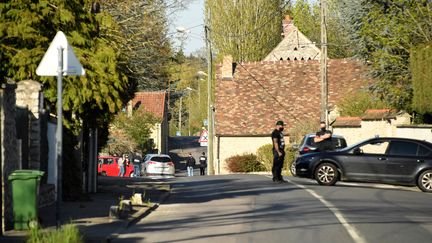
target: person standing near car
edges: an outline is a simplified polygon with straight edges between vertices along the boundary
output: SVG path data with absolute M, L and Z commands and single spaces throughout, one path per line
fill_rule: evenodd
M 125 165 L 126 159 L 124 153 L 120 159 L 119 157 L 118 164 L 119 171 L 118 176 L 120 177 L 124 177 L 125 171 Z
M 192 176 L 193 176 L 194 172 L 194 167 L 196 163 L 196 161 L 194 157 L 193 157 L 191 153 L 189 153 L 189 157 L 187 159 L 186 163 L 188 175 L 189 177 Z
M 314 138 L 314 142 L 316 143 L 318 151 L 321 152 L 325 151 L 329 151 L 333 150 L 333 147 L 331 139 L 332 135 L 332 133 L 331 131 L 326 129 L 326 123 L 323 121 L 321 121 L 320 124 L 320 129 L 316 134 Z
M 273 165 L 272 169 L 273 181 L 279 183 L 287 182 L 283 179 L 281 172 L 282 174 L 282 170 L 285 156 L 285 150 L 284 152 L 285 144 L 283 132 L 284 128 L 284 122 L 280 120 L 276 122 L 276 126 L 274 130 L 271 135 L 273 147 Z
M 133 154 L 132 155 L 131 160 L 134 167 L 134 169 L 133 173 L 134 177 L 139 177 L 140 175 L 140 166 L 141 160 L 142 160 L 140 155 L 137 153 Z
M 205 170 L 207 166 L 207 157 L 205 156 L 205 152 L 202 152 L 202 154 L 199 159 L 200 165 L 200 174 L 201 176 L 205 175 Z

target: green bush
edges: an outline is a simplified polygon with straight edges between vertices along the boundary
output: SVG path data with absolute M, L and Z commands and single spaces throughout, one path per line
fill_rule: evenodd
M 56 243 L 60 242 L 65 243 L 80 243 L 84 242 L 80 233 L 78 229 L 75 225 L 71 224 L 65 224 L 60 229 L 56 230 L 42 230 L 36 227 L 31 230 L 30 235 L 26 243 Z
M 266 170 L 267 171 L 272 171 L 273 159 L 273 154 L 272 150 L 273 148 L 272 144 L 266 144 L 257 149 L 257 153 L 256 151 L 257 156 L 257 160 L 262 163 Z
M 266 171 L 272 171 L 273 161 L 273 150 L 272 152 L 273 147 L 272 144 L 268 144 L 261 146 L 257 151 L 257 160 L 264 166 Z M 291 165 L 294 160 L 296 152 L 296 151 L 291 148 L 288 144 L 285 148 L 285 158 L 284 163 L 283 170 L 287 170 L 290 171 L 286 168 L 290 168 Z
M 231 172 L 252 172 L 265 171 L 266 168 L 257 160 L 257 156 L 254 154 L 245 154 L 241 155 L 236 155 L 228 158 L 227 161 L 227 169 Z

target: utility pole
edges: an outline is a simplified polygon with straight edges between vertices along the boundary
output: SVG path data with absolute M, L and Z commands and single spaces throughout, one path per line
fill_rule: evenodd
M 188 116 L 188 136 L 191 136 L 191 106 L 192 108 L 191 103 L 191 91 L 189 91 L 189 101 Z
M 207 53 L 207 64 L 208 68 L 207 77 L 207 88 L 208 102 L 207 106 L 208 112 L 207 116 L 208 122 L 208 145 L 207 149 L 208 161 L 208 175 L 215 175 L 213 155 L 213 115 L 212 92 L 212 56 L 210 34 L 209 22 L 210 18 L 210 10 L 208 9 L 206 14 L 205 29 L 205 33 Z
M 320 3 L 321 9 L 321 50 L 320 63 L 321 85 L 321 113 L 320 120 L 326 122 L 326 126 L 328 127 L 328 91 L 327 58 L 327 29 L 326 25 L 327 5 L 327 0 L 321 0 L 321 5 Z
M 181 137 L 181 133 L 182 119 L 182 95 L 180 98 L 179 112 L 178 123 L 178 127 L 180 134 Z

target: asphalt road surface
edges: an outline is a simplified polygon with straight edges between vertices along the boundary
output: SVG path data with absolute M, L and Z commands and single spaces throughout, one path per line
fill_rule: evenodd
M 361 183 L 340 183 L 332 187 L 324 187 L 311 180 L 288 177 L 289 183 L 283 184 L 275 184 L 266 175 L 228 175 L 224 176 L 202 176 L 186 177 L 180 176 L 170 181 L 173 186 L 172 194 L 165 203 L 149 215 L 120 235 L 116 242 L 257 242 L 311 242 L 354 243 L 374 242 L 381 243 L 432 242 L 432 194 L 423 193 L 415 188 Z

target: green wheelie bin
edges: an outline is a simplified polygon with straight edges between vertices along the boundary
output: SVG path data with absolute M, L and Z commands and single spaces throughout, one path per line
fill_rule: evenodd
M 44 172 L 35 170 L 16 170 L 11 173 L 8 178 L 12 185 L 13 214 L 14 226 L 14 230 L 23 230 L 28 229 L 34 223 L 38 224 L 38 195 L 39 183 L 41 178 L 44 174 Z

